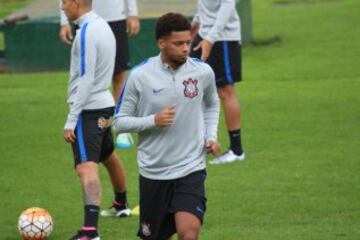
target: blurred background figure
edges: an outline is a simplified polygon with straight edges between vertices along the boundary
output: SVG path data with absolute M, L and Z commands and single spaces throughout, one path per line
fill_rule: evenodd
M 194 38 L 192 45 L 192 49 L 191 56 L 200 58 L 211 66 L 215 73 L 216 82 L 218 93 L 222 103 L 224 111 L 226 125 L 230 141 L 230 146 L 227 152 L 210 162 L 210 164 L 220 164 L 244 160 L 246 155 L 242 149 L 240 123 L 240 105 L 236 95 L 234 84 L 241 80 L 241 32 L 240 19 L 237 12 L 235 0 L 198 0 L 198 10 L 192 22 L 192 35 Z
M 115 103 L 119 97 L 120 92 L 126 76 L 126 72 L 130 67 L 130 61 L 128 36 L 132 37 L 137 35 L 140 29 L 140 23 L 137 16 L 138 14 L 137 4 L 136 0 L 109 0 L 105 1 L 95 0 L 93 3 L 93 10 L 100 16 L 107 21 L 115 37 L 116 43 L 116 52 L 114 70 L 112 78 L 113 92 Z M 125 170 L 121 161 L 117 162 L 113 162 L 110 164 L 103 162 L 110 174 L 114 189 L 114 200 L 112 206 L 108 209 L 101 212 L 101 216 L 129 216 L 130 212 L 127 206 L 126 185 Z M 63 2 L 59 0 L 60 14 L 60 30 L 59 34 L 61 41 L 71 46 L 74 37 L 67 17 L 61 7 Z M 130 134 L 125 133 L 117 136 L 115 144 L 118 147 L 124 148 L 132 146 L 133 141 Z M 75 25 L 75 29 L 78 30 L 79 26 Z
M 133 37 L 137 35 L 140 29 L 140 23 L 138 19 L 138 12 L 136 0 L 109 0 L 105 1 L 97 0 L 93 0 L 93 8 L 96 13 L 108 22 L 116 38 L 116 55 L 113 79 L 113 93 L 115 101 L 117 101 L 126 75 L 126 70 L 130 69 L 129 45 L 128 40 L 128 36 Z M 59 35 L 62 42 L 71 45 L 73 37 L 72 31 L 67 18 L 62 10 L 60 13 L 60 26 L 61 24 Z M 59 1 L 60 7 L 61 5 L 61 1 Z

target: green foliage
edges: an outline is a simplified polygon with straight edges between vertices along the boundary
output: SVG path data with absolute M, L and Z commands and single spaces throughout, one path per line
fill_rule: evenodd
M 280 8 L 268 0 L 253 1 L 254 40 L 266 40 L 276 36 L 281 40 L 271 45 L 250 46 L 244 49 L 244 81 L 236 86 L 242 107 L 242 136 L 247 156 L 246 161 L 220 166 L 208 166 L 207 194 L 208 198 L 208 207 L 201 238 L 207 240 L 263 240 L 281 239 L 310 240 L 360 239 L 360 147 L 360 70 L 358 66 L 360 61 L 360 28 L 355 27 L 360 20 L 358 0 L 344 0 L 285 8 Z M 67 73 L 0 75 L 0 140 L 1 166 L 0 171 L 1 197 L 0 240 L 19 239 L 16 228 L 17 218 L 23 209 L 33 206 L 48 208 L 56 222 L 52 239 L 67 239 L 82 223 L 82 210 L 80 184 L 74 172 L 70 147 L 62 138 L 62 128 L 67 114 L 66 97 Z M 135 239 L 138 221 L 137 216 L 129 219 L 100 219 L 100 231 L 104 239 Z M 135 149 L 119 151 L 127 170 L 129 199 L 132 207 L 138 204 L 138 179 Z M 112 190 L 105 172 L 101 167 L 101 175 L 103 186 L 103 207 L 108 207 L 112 199 Z M 227 134 L 223 119 L 219 131 L 219 138 L 223 146 L 227 147 Z
M 17 10 L 25 6 L 30 1 L 26 0 L 0 0 L 0 20 L 5 17 Z M 4 37 L 2 33 L 0 31 L 0 50 L 4 49 L 5 46 L 4 41 Z
M 24 7 L 30 1 L 26 0 L 0 0 L 0 19 L 1 19 L 12 13 L 14 11 L 19 9 L 20 8 Z
M 4 35 L 1 31 L 0 33 L 0 50 L 3 50 L 5 47 Z

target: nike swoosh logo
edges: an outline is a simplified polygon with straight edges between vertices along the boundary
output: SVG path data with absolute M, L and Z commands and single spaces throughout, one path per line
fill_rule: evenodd
M 163 88 L 159 89 L 153 89 L 152 92 L 153 90 L 153 94 L 157 94 L 164 90 L 166 88 Z
M 203 213 L 204 213 L 203 209 L 198 206 L 197 205 L 196 209 L 198 212 Z

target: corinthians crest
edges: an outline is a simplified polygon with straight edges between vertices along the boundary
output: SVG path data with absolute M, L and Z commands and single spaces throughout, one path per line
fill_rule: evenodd
M 105 119 L 104 117 L 100 117 L 97 122 L 97 124 L 100 129 L 104 129 L 110 127 L 113 121 L 113 117 L 108 118 L 110 119 Z
M 185 85 L 184 92 L 185 97 L 193 98 L 197 96 L 199 91 L 197 86 L 198 80 L 193 79 L 189 78 L 188 80 L 183 81 L 183 82 L 184 87 Z
M 141 230 L 143 235 L 146 236 L 150 236 L 151 234 L 150 228 L 150 224 L 142 223 L 141 224 Z

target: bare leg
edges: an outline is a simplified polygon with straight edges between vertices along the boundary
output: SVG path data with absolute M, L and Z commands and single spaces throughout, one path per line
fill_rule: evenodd
M 175 220 L 176 228 L 179 240 L 197 240 L 199 236 L 201 225 L 201 223 L 199 219 L 194 214 L 187 212 L 179 212 L 175 213 Z
M 126 189 L 126 180 L 125 169 L 120 159 L 115 152 L 114 150 L 113 152 L 103 163 L 107 170 L 113 186 L 115 192 L 124 192 Z
M 81 180 L 82 184 L 83 191 L 84 203 L 86 205 L 93 205 L 100 206 L 101 192 L 101 186 L 98 171 L 98 165 L 94 162 L 85 162 L 87 163 L 80 164 L 76 166 L 76 171 Z
M 231 131 L 240 129 L 240 105 L 237 98 L 236 93 L 234 86 L 235 85 L 226 85 L 226 86 L 219 88 L 218 89 L 219 96 L 221 100 L 223 107 L 225 116 L 225 120 L 227 128 L 227 130 Z
M 115 102 L 116 104 L 119 99 L 119 95 L 120 96 L 123 85 L 125 81 L 126 71 L 123 71 L 118 74 L 114 75 L 112 80 L 113 84 L 113 94 Z

